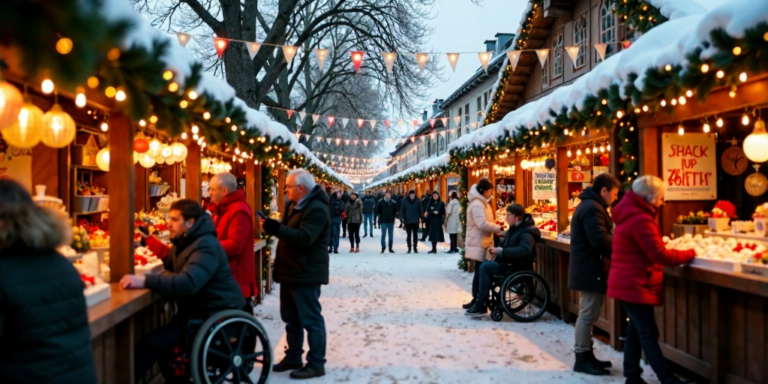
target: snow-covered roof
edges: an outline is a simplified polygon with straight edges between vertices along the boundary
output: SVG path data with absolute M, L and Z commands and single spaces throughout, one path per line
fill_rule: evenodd
M 137 45 L 152 50 L 154 41 L 171 41 L 162 59 L 166 65 L 166 69 L 173 71 L 176 75 L 176 81 L 180 83 L 190 75 L 194 64 L 199 62 L 191 53 L 180 45 L 177 40 L 169 37 L 166 33 L 154 28 L 143 20 L 136 12 L 130 2 L 123 0 L 105 0 L 100 12 L 104 18 L 111 21 L 127 20 L 133 23 L 123 42 L 125 48 Z M 273 120 L 264 113 L 250 107 L 242 100 L 236 97 L 236 91 L 225 81 L 206 72 L 202 72 L 202 77 L 195 90 L 199 94 L 205 93 L 224 103 L 234 99 L 234 104 L 244 110 L 248 124 L 243 129 L 258 129 L 261 134 L 275 138 L 282 138 L 283 142 L 290 143 L 290 149 L 295 152 L 300 153 L 327 172 L 341 181 L 351 185 L 348 181 L 340 176 L 324 163 L 315 157 L 303 144 L 299 143 L 295 136 L 286 126 Z
M 434 167 L 444 167 L 449 165 L 450 161 L 449 155 L 447 153 L 440 156 L 428 159 L 394 175 L 378 181 L 366 187 L 368 189 L 377 187 L 381 185 L 385 185 L 402 177 L 427 170 Z
M 462 137 L 449 145 L 448 149 L 467 149 L 475 145 L 480 146 L 495 142 L 498 138 L 503 137 L 506 131 L 512 134 L 520 127 L 532 128 L 538 125 L 545 125 L 552 119 L 550 111 L 559 111 L 563 108 L 581 110 L 587 97 L 613 84 L 619 85 L 624 96 L 624 89 L 629 83 L 630 74 L 639 74 L 633 85 L 640 90 L 644 89 L 645 70 L 656 67 L 661 68 L 668 64 L 684 66 L 688 63 L 686 56 L 710 41 L 710 33 L 720 27 L 735 38 L 743 37 L 745 30 L 763 22 L 768 22 L 768 0 L 712 0 L 711 10 L 699 5 L 705 0 L 651 0 L 670 20 L 651 29 L 632 44 L 630 48 L 618 52 L 569 85 L 559 87 L 550 94 L 506 114 L 501 121 Z M 710 48 L 703 50 L 699 56 L 703 59 L 711 58 L 716 52 L 710 43 Z M 689 4 L 690 8 L 683 7 L 684 3 Z

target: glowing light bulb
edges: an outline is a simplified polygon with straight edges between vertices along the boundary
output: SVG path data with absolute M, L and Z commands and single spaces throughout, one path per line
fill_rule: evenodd
M 54 83 L 49 79 L 44 79 L 41 86 L 43 92 L 47 94 L 53 93 L 54 89 Z
M 124 91 L 122 90 L 117 90 L 115 95 L 115 99 L 118 101 L 123 101 L 126 99 L 126 95 Z
M 707 73 L 709 70 L 709 65 L 705 63 L 706 64 L 702 64 L 701 69 L 700 67 L 702 73 Z
M 685 105 L 687 100 L 684 96 L 680 96 L 680 98 L 678 100 L 679 104 L 684 105 Z
M 720 128 L 722 128 L 724 126 L 724 122 L 722 118 L 718 118 L 716 122 L 716 125 Z
M 203 118 L 206 120 L 210 119 L 211 115 L 210 113 L 206 111 L 206 112 L 203 113 Z
M 193 134 L 197 134 L 199 131 L 199 127 L 195 125 L 193 125 L 191 129 L 191 131 Z
M 609 143 L 606 148 L 607 151 L 610 151 L 611 149 L 611 147 Z
M 686 91 L 686 95 L 687 97 L 691 97 L 693 96 L 693 92 L 691 90 L 687 90 L 689 91 Z
M 739 76 L 739 80 L 742 82 L 746 82 L 748 77 L 746 72 L 742 72 Z
M 107 122 L 105 121 L 106 122 L 102 122 L 101 126 L 100 124 L 100 128 L 103 132 L 107 132 L 109 127 Z
M 571 151 L 572 150 L 568 149 L 567 154 L 568 157 L 571 157 L 572 155 Z
M 749 116 L 745 113 L 742 117 L 741 121 L 744 126 L 748 125 L 750 121 Z
M 644 112 L 648 112 L 649 109 L 647 105 L 643 105 L 642 109 L 643 111 Z
M 711 129 L 710 125 L 707 123 L 706 122 L 703 126 L 703 132 L 705 133 L 709 133 Z
M 194 100 L 195 100 L 199 97 L 198 96 L 197 92 L 193 91 L 190 91 L 188 94 L 189 99 Z
M 185 140 L 186 140 L 188 136 L 186 132 L 183 132 L 181 136 L 182 139 Z
M 581 152 L 580 148 L 576 150 L 578 151 L 576 152 L 577 156 L 581 156 Z
M 81 108 L 85 106 L 86 104 L 86 97 L 83 93 L 79 93 L 76 95 L 75 102 L 76 106 Z
M 665 107 L 667 103 L 666 104 L 666 100 L 661 100 L 660 105 L 663 107 Z
M 724 71 L 723 70 L 719 70 L 716 72 L 716 76 L 718 79 L 722 79 L 725 75 Z

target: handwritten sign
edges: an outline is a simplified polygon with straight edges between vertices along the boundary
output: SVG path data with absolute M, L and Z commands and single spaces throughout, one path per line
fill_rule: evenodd
M 32 192 L 32 149 L 21 149 L 7 145 L 5 141 L 0 136 L 0 178 L 10 178 L 22 184 L 28 191 Z
M 716 164 L 716 150 L 714 134 L 695 133 L 687 133 L 683 136 L 671 133 L 664 133 L 662 137 L 662 165 L 663 179 L 668 185 L 666 200 L 673 201 L 708 200 L 715 200 L 717 195 Z
M 533 169 L 533 200 L 547 200 L 556 198 L 556 173 L 542 168 Z

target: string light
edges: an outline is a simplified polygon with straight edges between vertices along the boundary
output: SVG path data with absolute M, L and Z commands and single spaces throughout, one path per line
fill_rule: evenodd
M 581 152 L 580 148 L 577 148 L 577 153 L 576 151 L 577 156 L 581 156 Z
M 86 104 L 86 96 L 81 92 L 82 93 L 77 93 L 75 100 L 75 104 L 76 106 L 81 108 L 85 106 Z
M 193 91 L 190 91 L 188 94 L 189 99 L 194 100 L 195 100 L 199 97 L 198 96 L 197 92 Z
M 99 86 L 99 80 L 97 77 L 93 76 L 92 76 L 87 79 L 87 85 L 88 87 L 93 89 Z
M 732 53 L 736 56 L 740 55 L 742 51 L 742 48 L 738 46 L 737 46 L 733 48 Z
M 236 125 L 232 125 L 231 127 L 231 131 L 233 131 L 233 132 L 237 131 L 237 127 Z
M 105 121 L 101 123 L 100 128 L 103 132 L 107 132 L 109 127 L 107 122 Z
M 678 100 L 678 101 L 681 105 L 685 105 L 687 100 L 686 99 L 684 96 L 680 96 Z
M 665 107 L 667 103 L 666 104 L 666 100 L 661 100 L 660 105 L 663 107 Z
M 706 64 L 702 64 L 701 69 L 700 67 L 702 73 L 707 73 L 709 70 L 709 65 L 705 63 Z
M 181 136 L 182 140 L 186 140 L 188 136 L 186 132 L 183 132 Z
M 194 124 L 191 128 L 191 132 L 194 134 L 197 134 L 199 131 L 199 127 L 195 125 Z
M 724 122 L 722 118 L 720 117 L 719 117 L 716 122 L 717 127 L 722 128 L 724 126 Z
M 685 132 L 684 126 L 683 125 L 679 125 L 678 130 L 678 134 L 681 136 L 683 136 Z
M 750 120 L 748 114 L 745 112 L 742 117 L 741 121 L 744 126 L 747 126 L 749 124 Z
M 110 98 L 115 97 L 115 96 L 117 92 L 116 88 L 110 86 L 105 89 L 105 95 Z
M 166 70 L 163 74 L 163 78 L 166 80 L 170 81 L 173 77 L 173 72 L 169 70 Z
M 688 97 L 692 97 L 693 96 L 693 92 L 691 90 L 687 90 L 686 92 L 686 96 Z
M 149 119 L 150 123 L 154 124 L 157 123 L 158 119 L 159 118 L 155 115 L 152 115 Z
M 572 155 L 570 148 L 568 148 L 567 152 L 567 156 L 570 158 Z
M 115 99 L 120 102 L 125 100 L 126 99 L 126 95 L 124 91 L 122 90 L 117 90 L 115 95 Z
M 171 92 L 175 92 L 178 90 L 179 86 L 176 82 L 171 82 L 168 87 L 168 90 Z
M 739 80 L 742 82 L 746 82 L 747 80 L 747 74 L 746 72 L 742 72 L 739 76 Z
M 185 109 L 188 105 L 188 101 L 186 100 L 181 100 L 179 104 L 180 108 Z
M 649 109 L 647 105 L 643 105 L 642 109 L 643 111 L 644 112 L 648 112 Z
M 48 94 L 52 93 L 54 90 L 54 83 L 49 79 L 44 79 L 41 85 L 42 91 L 43 93 Z
M 206 120 L 210 119 L 211 115 L 210 113 L 206 111 L 206 112 L 203 113 L 203 118 Z
M 724 71 L 723 70 L 719 70 L 716 72 L 716 76 L 718 79 L 722 79 L 725 75 Z
M 709 124 L 706 121 L 703 126 L 703 132 L 705 133 L 709 133 L 711 129 Z
M 141 119 L 138 124 L 142 127 L 145 127 L 146 125 L 146 121 L 142 119 Z

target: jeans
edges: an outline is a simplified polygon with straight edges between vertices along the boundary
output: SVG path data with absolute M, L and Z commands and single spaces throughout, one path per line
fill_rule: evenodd
M 286 323 L 286 340 L 288 345 L 285 358 L 287 362 L 294 364 L 302 364 L 302 360 L 304 337 L 304 330 L 307 331 L 309 350 L 307 357 L 307 364 L 316 368 L 323 368 L 326 361 L 326 332 L 324 319 L 321 313 L 322 309 L 319 300 L 321 289 L 320 285 L 300 286 L 294 286 L 284 283 L 280 286 L 280 313 L 282 321 Z
M 490 293 L 490 288 L 491 282 L 493 275 L 497 273 L 499 269 L 499 263 L 494 261 L 483 262 L 479 269 L 479 275 L 480 273 L 478 289 L 476 300 L 477 302 L 483 305 L 487 305 L 489 299 Z
M 603 303 L 605 298 L 605 294 L 593 292 L 587 292 L 579 291 L 579 312 L 575 327 L 575 345 L 574 349 L 576 353 L 589 352 L 592 348 L 592 329 L 593 325 L 599 318 Z
M 342 221 L 340 217 L 331 218 L 331 232 L 330 247 L 334 250 L 338 250 Z
M 390 249 L 393 247 L 393 241 L 394 223 L 380 223 L 381 231 L 381 247 L 385 249 L 385 241 L 387 232 L 389 236 L 388 245 Z
M 449 234 L 450 242 L 450 251 L 457 251 L 457 242 L 458 234 Z
M 370 232 L 370 234 L 373 235 L 373 213 L 365 213 L 363 214 L 364 218 L 364 224 L 363 222 L 364 228 L 364 232 L 367 236 Z
M 624 357 L 623 367 L 625 377 L 640 377 L 643 371 L 640 366 L 641 350 L 645 353 L 646 359 L 649 364 L 662 382 L 669 379 L 672 374 L 667 361 L 663 355 L 658 342 L 659 333 L 654 314 L 654 307 L 650 305 L 631 303 L 621 301 L 621 305 L 625 310 L 629 318 L 629 324 L 625 334 Z
M 151 368 L 161 357 L 172 353 L 174 347 L 182 345 L 184 341 L 186 329 L 186 320 L 183 320 L 174 318 L 171 322 L 156 329 L 141 338 L 135 349 L 135 372 L 137 378 L 143 377 L 147 370 Z
M 412 224 L 405 224 L 405 229 L 407 234 L 407 238 L 406 242 L 410 250 L 412 246 L 416 251 L 418 243 L 418 224 Z
M 474 272 L 472 284 L 472 297 L 476 299 L 479 289 L 480 273 L 480 269 L 481 265 L 485 262 L 478 261 L 474 261 Z M 467 261 L 470 262 L 470 260 Z
M 360 233 L 359 235 L 361 223 L 348 223 L 349 234 L 350 244 L 352 248 L 358 248 L 360 243 Z

